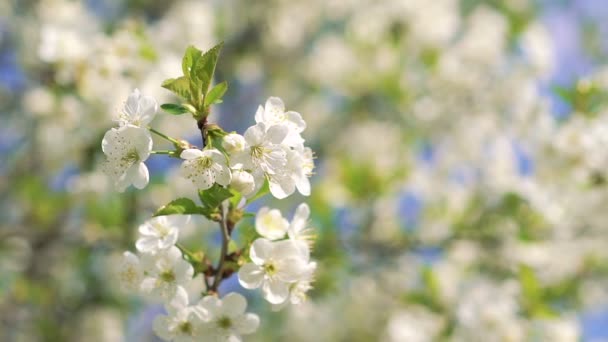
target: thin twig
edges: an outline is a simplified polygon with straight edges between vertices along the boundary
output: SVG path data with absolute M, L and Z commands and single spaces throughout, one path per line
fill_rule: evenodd
M 228 250 L 228 246 L 230 239 L 230 234 L 228 230 L 227 217 L 224 205 L 222 205 L 221 213 L 222 217 L 220 222 L 220 226 L 222 233 L 222 241 L 220 258 L 217 265 L 216 269 L 216 273 L 214 279 L 213 284 L 210 290 L 216 292 L 222 279 L 224 268 L 226 258 Z

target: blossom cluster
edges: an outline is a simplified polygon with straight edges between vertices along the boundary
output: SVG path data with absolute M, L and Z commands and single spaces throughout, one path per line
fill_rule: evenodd
M 248 289 L 262 287 L 264 297 L 277 309 L 304 301 L 312 283 L 316 264 L 310 257 L 314 235 L 309 225 L 310 208 L 304 203 L 300 204 L 290 224 L 277 209 L 261 208 L 255 218 L 255 233 L 260 237 L 229 254 L 227 249 L 232 233 L 243 216 L 246 204 L 270 192 L 276 199 L 283 199 L 298 190 L 302 195 L 310 195 L 310 178 L 314 166 L 313 155 L 301 135 L 307 125 L 299 113 L 286 110 L 282 100 L 276 97 L 269 98 L 264 106 L 259 107 L 255 116 L 256 124 L 247 129 L 243 135 L 225 132 L 216 125 L 207 125 L 208 105 L 201 107 L 200 101 L 192 96 L 185 105 L 167 104 L 160 107 L 170 114 L 179 115 L 189 112 L 193 115 L 202 134 L 204 147 L 200 149 L 184 141 L 170 137 L 148 126 L 160 108 L 154 98 L 142 95 L 137 89 L 132 92 L 115 120 L 119 126 L 110 130 L 103 136 L 102 149 L 106 158 L 102 168 L 121 193 L 130 185 L 142 190 L 149 182 L 149 172 L 144 162 L 154 153 L 182 159 L 180 174 L 198 190 L 200 205 L 187 198 L 179 198 L 160 208 L 151 219 L 139 226 L 136 246 L 137 254 L 125 251 L 118 276 L 125 288 L 153 301 L 163 302 L 167 314 L 156 317 L 153 328 L 158 337 L 173 341 L 239 341 L 242 335 L 254 333 L 260 324 L 258 315 L 246 312 L 247 300 L 236 291 L 218 298 L 219 285 L 229 274 L 237 272 L 241 285 Z M 191 252 L 180 243 L 180 231 L 189 224 L 192 215 L 200 215 L 219 223 L 223 247 L 216 267 L 202 250 Z M 173 151 L 154 151 L 151 133 L 173 143 Z M 205 54 L 192 47 L 187 50 L 184 63 L 191 59 L 203 59 L 219 49 L 219 45 Z M 194 87 L 203 87 L 198 75 L 188 75 Z M 222 96 L 212 90 L 205 97 Z M 173 81 L 168 79 L 163 86 Z

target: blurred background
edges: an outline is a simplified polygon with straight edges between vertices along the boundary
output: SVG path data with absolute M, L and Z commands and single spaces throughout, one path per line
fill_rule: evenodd
M 152 182 L 144 191 L 115 192 L 101 171 L 101 138 L 134 87 L 164 103 L 175 98 L 159 85 L 164 79 L 179 76 L 183 51 L 190 43 L 204 50 L 224 40 L 217 77 L 230 83 L 223 104 L 214 107 L 212 121 L 238 133 L 254 123 L 254 110 L 270 96 L 283 97 L 288 109 L 300 112 L 309 125 L 304 136 L 317 155 L 311 198 L 293 195 L 287 200 L 251 204 L 247 211 L 256 212 L 262 204 L 282 209 L 289 218 L 300 201 L 309 202 L 318 238 L 313 255 L 319 262 L 318 274 L 308 303 L 276 313 L 253 291 L 244 292 L 234 277 L 223 283 L 221 291 L 242 291 L 263 321 L 259 331 L 249 341 L 608 341 L 608 68 L 608 2 L 601 0 L 455 0 L 165 1 L 143 0 L 0 0 L 0 341 L 157 341 L 151 330 L 152 319 L 164 309 L 123 293 L 114 277 L 117 259 L 124 250 L 134 250 L 135 228 L 160 206 L 177 197 L 195 195 L 175 171 L 180 162 L 154 155 L 148 160 Z M 199 218 L 181 232 L 181 243 L 218 253 L 220 236 L 216 226 Z M 193 119 L 159 114 L 151 126 L 172 136 L 200 142 Z

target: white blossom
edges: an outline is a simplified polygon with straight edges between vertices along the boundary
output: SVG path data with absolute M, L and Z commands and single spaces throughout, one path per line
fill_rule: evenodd
M 309 255 L 302 252 L 292 241 L 288 240 L 273 242 L 263 238 L 259 238 L 253 242 L 250 251 L 250 257 L 253 263 L 248 263 L 242 266 L 238 273 L 240 285 L 248 289 L 254 289 L 262 286 L 263 297 L 272 304 L 280 304 L 287 300 L 289 296 L 290 284 L 294 283 L 301 279 L 306 273 L 309 267 Z
M 158 109 L 158 104 L 154 98 L 150 96 L 142 96 L 139 89 L 135 89 L 129 96 L 124 106 L 118 116 L 113 120 L 118 122 L 120 126 L 131 125 L 145 128 L 154 118 Z
M 300 134 L 306 129 L 306 124 L 299 113 L 292 111 L 285 112 L 285 106 L 282 100 L 277 97 L 270 97 L 266 102 L 264 107 L 259 106 L 255 116 L 256 123 L 264 123 L 267 129 L 275 125 L 284 125 L 288 127 L 288 133 L 283 143 L 284 144 L 291 147 L 302 146 L 304 141 Z
M 200 307 L 188 306 L 188 297 L 186 291 L 180 288 L 177 292 L 175 296 L 165 307 L 167 311 L 168 315 L 157 316 L 153 323 L 153 330 L 159 337 L 167 341 L 186 342 L 192 342 L 199 341 L 205 336 L 202 332 L 203 324 L 203 320 L 208 318 L 207 312 Z
M 289 222 L 282 216 L 281 212 L 277 209 L 270 209 L 267 207 L 262 207 L 258 212 L 256 216 L 255 223 L 255 229 L 261 236 L 270 240 L 275 240 L 282 239 L 285 235 L 289 226 Z
M 246 171 L 242 170 L 232 170 L 232 178 L 230 186 L 241 193 L 245 196 L 249 195 L 254 193 L 255 186 L 255 182 L 254 178 L 252 174 Z
M 233 154 L 230 161 L 233 167 L 253 171 L 260 170 L 267 174 L 274 174 L 280 171 L 286 165 L 286 152 L 283 146 L 280 145 L 285 138 L 288 132 L 288 128 L 282 125 L 278 125 L 267 128 L 264 123 L 259 123 L 248 128 L 245 133 L 244 137 L 246 144 L 244 149 Z
M 142 266 L 138 257 L 134 254 L 126 250 L 123 255 L 123 259 L 120 266 L 118 273 L 120 282 L 122 287 L 127 290 L 131 291 L 135 291 L 139 290 L 144 275 Z
M 250 334 L 256 331 L 259 325 L 259 317 L 254 314 L 245 312 L 247 304 L 246 300 L 242 295 L 233 292 L 220 299 L 214 296 L 206 296 L 197 304 L 209 314 L 209 318 L 205 323 L 203 327 L 203 333 L 206 341 L 216 341 L 220 342 L 227 341 L 241 341 L 241 335 L 245 335 Z
M 124 126 L 118 129 L 114 128 L 106 133 L 102 141 L 102 149 L 107 158 L 103 166 L 104 172 L 112 179 L 117 190 L 122 192 L 131 184 L 140 189 L 144 188 L 149 182 L 149 172 L 144 162 L 149 156 L 152 149 L 152 139 L 148 131 L 144 129 L 132 126 Z
M 141 285 L 141 290 L 152 297 L 159 297 L 165 300 L 168 300 L 175 296 L 179 288 L 183 288 L 192 279 L 194 271 L 191 265 L 183 259 L 181 251 L 177 247 L 173 246 L 168 249 L 153 255 L 149 254 L 142 255 L 141 262 L 146 273 Z
M 312 229 L 309 225 L 310 207 L 305 203 L 303 203 L 298 206 L 296 210 L 293 218 L 287 230 L 288 235 L 291 240 L 295 243 L 302 249 L 309 249 L 314 239 L 314 235 Z
M 140 238 L 136 242 L 136 247 L 140 252 L 149 253 L 155 253 L 161 250 L 167 249 L 174 245 L 177 241 L 179 233 L 179 229 L 187 224 L 190 218 L 188 215 L 169 215 L 167 216 L 158 216 L 151 219 L 146 222 L 139 227 Z
M 231 154 L 245 150 L 246 143 L 245 139 L 242 135 L 234 133 L 224 135 L 222 142 L 222 146 L 226 151 L 227 153 Z
M 207 149 L 202 151 L 197 149 L 187 149 L 182 152 L 180 157 L 185 160 L 182 164 L 181 169 L 182 175 L 189 180 L 199 189 L 203 190 L 211 188 L 215 182 L 224 186 L 229 186 L 232 177 L 224 155 L 216 149 Z

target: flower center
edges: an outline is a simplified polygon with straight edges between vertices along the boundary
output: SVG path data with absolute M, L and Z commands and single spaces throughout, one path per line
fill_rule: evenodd
M 130 284 L 136 282 L 138 275 L 136 271 L 133 267 L 127 267 L 121 274 L 121 275 L 123 282 Z
M 167 270 L 169 271 L 165 271 L 160 274 L 160 279 L 165 282 L 167 283 L 174 282 L 176 278 L 175 279 L 175 275 L 172 270 Z
M 139 155 L 135 149 L 133 149 L 124 154 L 124 155 L 121 160 L 128 164 L 134 164 L 134 163 L 139 161 Z
M 266 274 L 267 274 L 270 276 L 274 275 L 277 271 L 276 267 L 273 262 L 268 262 L 263 265 L 263 268 Z
M 178 326 L 178 330 L 183 334 L 192 336 L 193 332 L 193 328 L 190 322 L 183 322 Z
M 154 226 L 155 229 L 161 238 L 162 238 L 166 237 L 169 233 L 169 228 L 161 224 L 155 223 Z
M 252 158 L 254 158 L 258 159 L 262 158 L 266 150 L 263 146 L 259 146 L 259 145 L 257 146 L 252 146 L 251 149 L 251 154 Z
M 197 159 L 197 164 L 198 168 L 203 169 L 205 169 L 210 168 L 213 162 L 211 158 L 209 157 L 204 156 Z
M 217 320 L 217 324 L 220 328 L 224 329 L 228 329 L 232 326 L 232 322 L 230 318 L 226 316 L 222 316 Z

